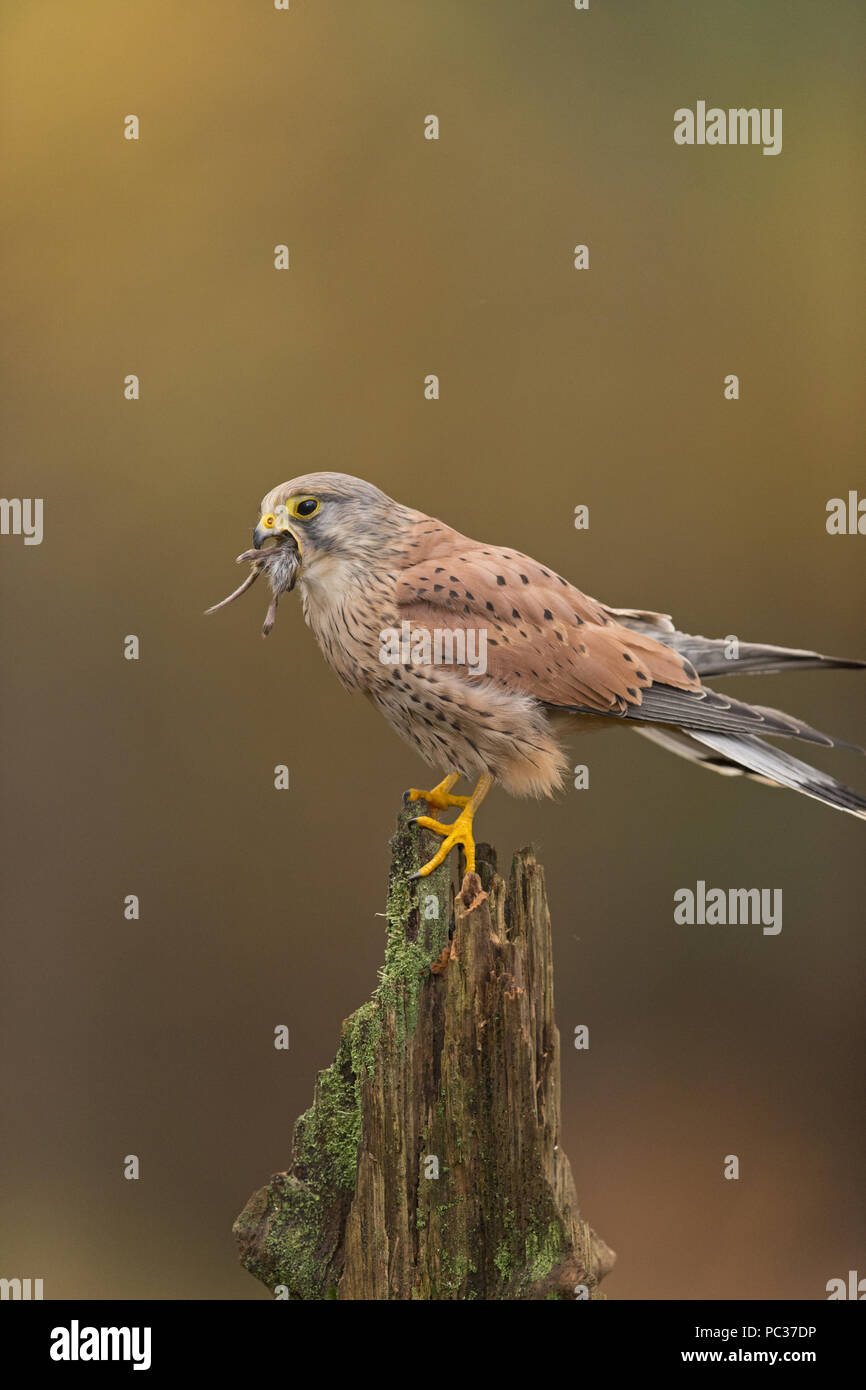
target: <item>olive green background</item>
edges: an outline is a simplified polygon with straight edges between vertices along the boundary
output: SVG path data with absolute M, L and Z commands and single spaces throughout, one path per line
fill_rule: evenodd
M 291 1127 L 335 1049 L 341 1019 L 369 995 L 382 956 L 387 844 L 402 790 L 427 774 L 371 707 L 341 690 L 290 600 L 263 644 L 264 590 L 207 620 L 201 612 L 234 586 L 260 498 L 275 483 L 322 466 L 355 473 L 478 538 L 522 548 L 609 603 L 674 611 L 683 628 L 863 656 L 864 538 L 826 535 L 825 502 L 863 484 L 862 85 L 863 8 L 852 1 L 597 0 L 582 14 L 566 0 L 343 0 L 274 11 L 268 0 L 21 2 L 4 8 L 4 495 L 45 498 L 44 544 L 2 536 L 3 1089 L 7 1128 L 0 1193 L 0 1275 L 44 1278 L 46 1297 L 267 1298 L 236 1262 L 230 1224 L 250 1193 L 289 1160 Z M 621 730 L 573 745 L 573 762 L 590 764 L 590 788 L 541 804 L 490 796 L 478 825 L 503 856 L 532 840 L 549 875 L 563 1051 L 564 1133 L 585 1215 L 620 1255 L 606 1288 L 611 1298 L 824 1298 L 827 1279 L 866 1269 L 864 1246 L 864 825 L 801 797 L 709 775 Z M 730 690 L 785 707 L 846 738 L 866 740 L 863 677 L 842 670 L 733 682 Z M 672 112 L 697 103 L 784 108 L 783 149 L 675 147 Z M 673 925 L 673 892 L 696 884 L 784 889 L 783 932 Z M 856 754 L 819 752 L 815 760 L 863 789 L 866 767 Z M 123 920 L 125 894 L 141 895 L 141 921 Z M 273 270 L 273 246 L 290 245 L 291 271 Z M 291 791 L 273 790 L 274 764 L 289 764 Z M 140 375 L 141 401 L 122 399 L 126 373 Z M 141 1181 L 122 1180 L 123 1157 L 140 1156 Z M 141 661 L 121 658 L 127 633 L 140 635 Z M 578 1023 L 590 1026 L 590 1052 L 569 1045 Z M 590 245 L 590 271 L 571 266 L 577 242 Z M 728 372 L 740 375 L 741 400 L 722 399 Z M 139 143 L 121 137 L 128 113 L 141 119 Z M 441 377 L 441 400 L 423 399 L 426 374 Z M 576 504 L 590 506 L 590 531 L 573 529 Z M 288 1054 L 272 1047 L 278 1023 L 292 1031 Z M 740 1182 L 721 1177 L 730 1153 L 740 1155 Z M 422 138 L 428 113 L 441 119 L 439 142 Z

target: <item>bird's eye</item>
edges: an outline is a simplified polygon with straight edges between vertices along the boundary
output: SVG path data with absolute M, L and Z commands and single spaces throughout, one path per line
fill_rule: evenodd
M 306 497 L 297 502 L 294 509 L 297 516 L 307 518 L 313 515 L 319 508 L 320 504 L 318 499 L 311 497 Z
M 271 529 L 275 524 L 275 516 L 272 514 L 268 514 L 262 518 L 261 524 L 266 528 Z

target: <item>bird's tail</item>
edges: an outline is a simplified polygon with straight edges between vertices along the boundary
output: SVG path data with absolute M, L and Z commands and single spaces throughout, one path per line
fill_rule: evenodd
M 777 710 L 728 699 L 705 687 L 697 694 L 650 687 L 640 704 L 625 711 L 628 718 L 644 721 L 637 730 L 643 736 L 688 759 L 726 775 L 743 775 L 770 785 L 787 787 L 866 820 L 866 797 L 823 772 L 776 748 L 757 735 L 786 736 L 837 746 L 842 743 Z M 703 679 L 745 674 L 768 674 L 792 669 L 865 668 L 866 662 L 826 656 L 813 651 L 746 642 L 733 638 L 711 639 L 678 631 L 669 615 L 643 610 L 606 608 L 607 612 L 622 626 L 645 635 L 677 651 Z
M 769 785 L 785 787 L 866 820 L 866 797 L 830 776 L 769 744 L 757 736 L 748 734 L 671 729 L 643 725 L 637 729 L 640 734 L 679 755 L 725 775 L 742 775 Z
M 644 634 L 675 650 L 692 664 L 701 677 L 721 677 L 742 674 L 766 674 L 795 669 L 840 668 L 865 668 L 865 661 L 826 656 L 813 651 L 788 648 L 765 644 L 741 642 L 734 638 L 711 639 L 678 631 L 669 616 L 641 610 L 606 608 L 608 612 L 623 626 Z

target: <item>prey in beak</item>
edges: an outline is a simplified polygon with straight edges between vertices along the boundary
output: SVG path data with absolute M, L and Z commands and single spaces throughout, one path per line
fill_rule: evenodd
M 207 615 L 227 606 L 250 588 L 262 573 L 267 574 L 272 593 L 272 599 L 267 611 L 262 629 L 262 637 L 267 637 L 274 626 L 279 595 L 292 591 L 296 583 L 301 564 L 301 555 L 296 539 L 286 526 L 277 527 L 277 519 L 272 517 L 262 518 L 253 533 L 254 548 L 243 552 L 236 559 L 236 563 L 249 563 L 252 569 L 241 585 L 224 599 L 206 611 Z M 264 540 L 271 539 L 275 543 L 263 548 Z M 264 524 L 271 520 L 270 527 Z

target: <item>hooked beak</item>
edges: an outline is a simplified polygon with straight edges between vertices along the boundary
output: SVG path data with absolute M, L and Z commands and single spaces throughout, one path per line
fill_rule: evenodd
M 288 535 L 295 539 L 294 534 L 283 519 L 269 516 L 267 520 L 270 524 L 265 524 L 266 518 L 260 519 L 253 532 L 253 545 L 255 549 L 260 549 L 264 541 L 268 539 L 278 539 L 283 536 Z

